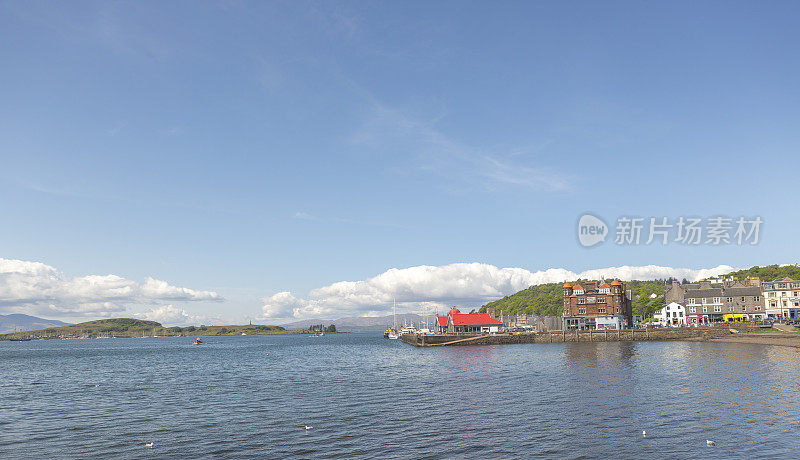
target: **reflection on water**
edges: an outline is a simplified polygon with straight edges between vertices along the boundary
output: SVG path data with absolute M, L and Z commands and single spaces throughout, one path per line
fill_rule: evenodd
M 304 336 L 210 337 L 202 347 L 192 346 L 191 339 L 147 339 L 0 343 L 0 395 L 4 416 L 0 418 L 0 457 L 129 457 L 174 456 L 235 458 L 296 456 L 307 457 L 564 457 L 663 458 L 798 457 L 796 437 L 800 430 L 800 350 L 759 345 L 688 342 L 618 342 L 539 344 L 502 346 L 415 348 L 371 334 L 340 334 L 311 339 Z M 706 448 L 705 439 L 716 440 L 717 448 Z M 154 450 L 144 449 L 144 442 L 154 442 Z

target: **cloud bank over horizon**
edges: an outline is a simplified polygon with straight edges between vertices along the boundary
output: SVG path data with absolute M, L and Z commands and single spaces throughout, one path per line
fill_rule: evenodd
M 0 312 L 35 314 L 39 315 L 44 314 L 52 317 L 105 316 L 125 311 L 129 304 L 151 304 L 164 301 L 223 301 L 222 296 L 212 291 L 198 290 L 170 285 L 168 282 L 148 277 L 142 283 L 111 274 L 105 275 L 89 275 L 78 277 L 69 277 L 55 268 L 44 263 L 0 258 Z
M 317 318 L 333 319 L 345 316 L 376 316 L 390 313 L 395 299 L 404 311 L 442 311 L 450 305 L 475 306 L 509 295 L 534 285 L 583 279 L 618 278 L 624 281 L 664 279 L 671 277 L 693 281 L 735 271 L 733 267 L 726 265 L 703 269 L 677 268 L 653 265 L 612 267 L 588 270 L 578 273 L 562 268 L 553 268 L 534 272 L 521 268 L 499 268 L 493 265 L 480 263 L 456 263 L 442 266 L 418 266 L 401 269 L 391 269 L 374 277 L 359 281 L 342 281 L 311 290 L 305 298 L 297 297 L 289 291 L 279 292 L 263 299 L 263 304 L 259 320 L 287 321 Z
M 156 307 L 145 311 L 132 314 L 135 318 L 159 322 L 165 327 L 174 326 L 183 326 L 207 324 L 214 324 L 221 319 L 217 317 L 211 317 L 204 315 L 197 315 L 189 313 L 185 309 L 168 304 L 160 307 Z

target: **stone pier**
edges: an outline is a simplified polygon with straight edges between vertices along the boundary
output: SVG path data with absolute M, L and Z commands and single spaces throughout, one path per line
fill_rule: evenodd
M 707 340 L 713 338 L 724 337 L 735 332 L 726 327 L 708 327 L 702 328 L 686 327 L 682 328 L 630 329 L 616 330 L 553 331 L 549 332 L 500 334 L 466 335 L 440 335 L 406 334 L 401 337 L 402 342 L 419 347 L 444 346 L 491 345 L 542 343 L 582 342 L 614 342 L 684 340 Z

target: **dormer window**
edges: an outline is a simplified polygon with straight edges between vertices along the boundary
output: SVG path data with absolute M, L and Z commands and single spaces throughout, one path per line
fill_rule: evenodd
M 575 289 L 574 291 L 574 295 L 584 295 L 585 291 L 584 289 Z

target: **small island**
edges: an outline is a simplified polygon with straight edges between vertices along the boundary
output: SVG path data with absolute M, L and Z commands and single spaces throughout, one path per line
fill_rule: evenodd
M 318 325 L 302 330 L 288 330 L 281 326 L 252 324 L 242 325 L 207 326 L 165 327 L 158 322 L 127 318 L 114 318 L 84 322 L 76 324 L 23 332 L 0 334 L 0 340 L 9 340 L 13 341 L 47 339 L 78 338 L 115 338 L 205 336 L 294 334 L 336 333 L 335 325 L 324 326 Z

